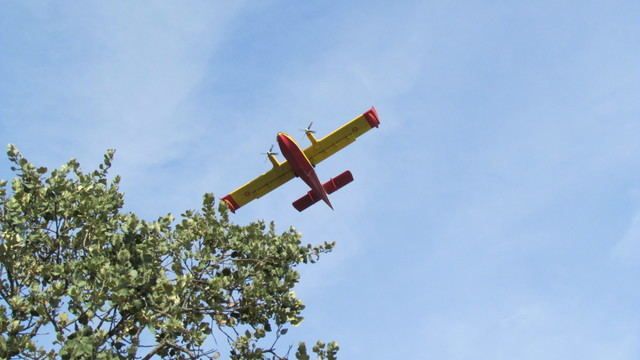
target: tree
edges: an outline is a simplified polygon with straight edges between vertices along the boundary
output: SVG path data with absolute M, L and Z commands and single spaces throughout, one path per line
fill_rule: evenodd
M 291 290 L 300 278 L 295 266 L 317 261 L 320 255 L 331 251 L 335 244 L 303 245 L 299 234 L 292 228 L 278 235 L 273 224 L 257 221 L 245 226 L 233 224 L 224 205 L 216 205 L 212 194 L 204 194 L 201 211 L 185 211 L 178 222 L 169 214 L 154 221 L 146 221 L 131 213 L 123 213 L 123 194 L 118 190 L 119 177 L 108 178 L 114 151 L 108 150 L 98 169 L 88 173 L 81 170 L 78 162 L 74 160 L 49 173 L 46 168 L 33 166 L 14 146 L 9 145 L 8 156 L 15 174 L 8 191 L 6 180 L 0 183 L 0 358 L 57 359 L 149 359 L 155 356 L 178 359 L 217 358 L 224 352 L 232 359 L 286 359 L 290 353 L 275 345 L 289 327 L 301 323 L 304 306 Z M 326 344 L 318 342 L 312 351 L 321 359 L 335 359 L 338 348 L 335 343 Z M 310 359 L 303 342 L 295 353 L 296 359 Z

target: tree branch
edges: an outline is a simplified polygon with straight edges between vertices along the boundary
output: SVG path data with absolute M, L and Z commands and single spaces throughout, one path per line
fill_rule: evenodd
M 142 358 L 142 360 L 148 360 L 150 359 L 160 351 L 167 345 L 166 340 L 164 340 L 161 342 Z

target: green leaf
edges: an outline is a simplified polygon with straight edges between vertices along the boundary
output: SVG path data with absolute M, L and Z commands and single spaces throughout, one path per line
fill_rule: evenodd
M 296 268 L 301 263 L 314 262 L 333 248 L 332 242 L 319 245 L 303 244 L 299 233 L 292 228 L 278 234 L 275 224 L 261 221 L 240 225 L 230 222 L 228 209 L 219 202 L 216 208 L 214 194 L 203 194 L 201 210 L 186 210 L 177 221 L 171 215 L 159 216 L 156 221 L 144 221 L 136 214 L 123 212 L 124 196 L 119 189 L 120 177 L 108 175 L 114 155 L 114 150 L 108 150 L 97 170 L 84 172 L 74 158 L 48 174 L 48 168 L 33 165 L 12 145 L 8 145 L 7 154 L 16 171 L 11 183 L 12 191 L 7 195 L 5 180 L 0 182 L 0 266 L 11 271 L 0 271 L 0 285 L 13 284 L 12 293 L 21 294 L 0 305 L 0 350 L 0 357 L 32 358 L 31 350 L 36 345 L 49 347 L 50 336 L 15 336 L 30 320 L 56 323 L 54 353 L 42 357 L 72 359 L 117 359 L 138 356 L 139 334 L 151 331 L 158 342 L 176 345 L 160 349 L 157 356 L 186 357 L 179 349 L 211 350 L 213 325 L 230 334 L 232 345 L 227 356 L 233 359 L 262 359 L 273 344 L 268 335 L 285 335 L 289 327 L 301 323 L 304 304 L 291 292 L 301 278 Z M 328 360 L 339 348 L 330 344 L 315 349 Z M 298 347 L 297 358 L 309 358 L 303 343 Z
M 304 342 L 300 342 L 302 343 L 299 343 L 298 348 L 295 355 L 297 360 L 310 360 L 310 357 L 308 353 L 306 348 L 306 344 Z

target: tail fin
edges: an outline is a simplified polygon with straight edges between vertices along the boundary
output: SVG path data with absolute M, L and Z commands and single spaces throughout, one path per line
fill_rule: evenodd
M 332 178 L 323 184 L 323 187 L 327 194 L 331 194 L 354 180 L 354 179 L 349 169 L 334 178 Z M 311 191 L 308 192 L 308 193 L 297 200 L 292 204 L 298 211 L 302 211 L 314 204 L 320 200 L 322 200 L 322 197 L 318 196 Z

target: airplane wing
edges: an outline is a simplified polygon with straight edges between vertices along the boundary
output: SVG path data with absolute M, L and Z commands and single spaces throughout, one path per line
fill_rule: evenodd
M 295 175 L 290 165 L 287 161 L 285 161 L 275 166 L 270 170 L 245 184 L 224 197 L 222 199 L 227 205 L 232 212 L 253 200 L 261 197 L 292 179 Z
M 340 127 L 331 133 L 313 143 L 303 151 L 314 166 L 337 152 L 353 142 L 361 135 L 374 127 L 378 127 L 380 122 L 376 111 L 373 106 L 371 109 Z

